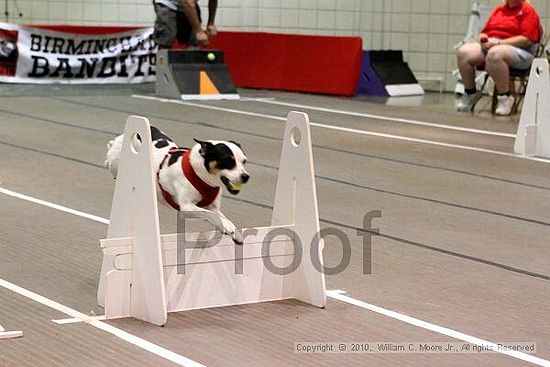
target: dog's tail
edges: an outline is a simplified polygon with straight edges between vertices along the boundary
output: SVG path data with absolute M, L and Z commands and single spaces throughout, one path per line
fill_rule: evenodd
M 114 139 L 107 144 L 107 148 L 106 159 L 104 163 L 105 167 L 110 171 L 114 179 L 117 176 L 118 166 L 121 154 L 122 148 L 123 139 L 123 135 L 119 135 Z

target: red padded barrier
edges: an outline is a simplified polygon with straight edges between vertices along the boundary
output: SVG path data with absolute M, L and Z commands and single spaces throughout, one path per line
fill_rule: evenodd
M 244 32 L 220 32 L 216 38 L 210 43 L 209 48 L 221 49 L 225 52 L 226 62 L 236 85 L 242 87 L 271 89 L 351 96 L 355 94 L 362 56 L 362 41 L 360 37 L 336 37 Z

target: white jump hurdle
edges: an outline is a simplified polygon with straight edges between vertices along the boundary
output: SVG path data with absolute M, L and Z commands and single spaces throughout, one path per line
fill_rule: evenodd
M 116 182 L 107 239 L 99 241 L 104 254 L 98 292 L 98 303 L 105 308 L 105 318 L 133 317 L 158 325 L 165 325 L 168 312 L 269 301 L 292 298 L 323 308 L 326 303 L 324 274 L 315 265 L 323 264 L 322 255 L 323 243 L 314 240 L 319 231 L 319 223 L 309 121 L 306 113 L 290 112 L 286 122 L 271 226 L 267 227 L 243 230 L 244 235 L 257 229 L 257 233 L 245 237 L 244 245 L 235 245 L 227 235 L 216 246 L 205 248 L 184 248 L 184 263 L 178 263 L 178 238 L 181 242 L 184 235 L 187 242 L 205 234 L 160 234 L 157 203 L 156 177 L 152 161 L 150 126 L 147 118 L 134 116 L 128 118 L 124 134 L 123 150 Z M 263 262 L 268 260 L 276 267 L 283 268 L 292 262 L 302 252 L 301 262 L 291 274 L 279 275 L 267 269 Z M 271 243 L 267 252 L 262 250 L 263 239 L 274 229 L 294 230 L 295 237 L 276 236 Z M 139 150 L 133 145 L 135 134 L 139 134 L 143 143 Z M 236 274 L 235 263 L 242 260 L 242 274 Z M 178 274 L 178 265 L 185 265 L 185 274 Z M 312 260 L 312 245 L 314 252 L 319 257 Z M 295 245 L 301 250 L 294 253 Z
M 525 99 L 520 118 L 514 148 L 515 153 L 524 156 L 536 156 L 550 158 L 550 76 L 548 59 L 543 58 L 534 59 L 531 69 Z

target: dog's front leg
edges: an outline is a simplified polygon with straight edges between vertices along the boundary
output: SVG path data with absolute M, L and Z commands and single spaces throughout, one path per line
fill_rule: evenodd
M 208 221 L 213 224 L 216 229 L 225 234 L 230 235 L 235 243 L 239 244 L 243 243 L 242 233 L 239 231 L 237 231 L 235 225 L 230 221 L 217 209 L 211 210 L 199 207 L 192 203 L 188 203 L 181 206 L 181 212 L 192 212 L 197 217 L 202 218 Z
M 235 243 L 238 244 L 243 244 L 244 240 L 242 234 L 242 232 L 238 229 L 237 228 L 232 221 L 227 218 L 217 207 L 211 208 L 211 210 L 219 216 L 223 223 L 225 228 L 225 233 L 230 235 Z
M 223 221 L 217 213 L 211 210 L 205 209 L 197 206 L 197 205 L 190 203 L 180 206 L 181 212 L 188 212 L 193 213 L 192 217 L 204 219 L 208 221 L 218 230 L 223 233 L 225 233 L 225 229 Z

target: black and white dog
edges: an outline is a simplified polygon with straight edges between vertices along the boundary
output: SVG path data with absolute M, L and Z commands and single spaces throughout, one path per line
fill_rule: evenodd
M 153 144 L 153 162 L 157 179 L 157 187 L 158 197 L 162 196 L 166 204 L 179 211 L 193 211 L 213 224 L 223 233 L 231 236 L 235 243 L 242 244 L 243 240 L 241 232 L 237 230 L 235 225 L 220 211 L 220 204 L 222 195 L 221 184 L 223 184 L 231 194 L 235 195 L 239 193 L 242 185 L 249 181 L 249 175 L 245 169 L 246 157 L 239 144 L 231 141 L 201 141 L 195 139 L 196 145 L 189 149 L 185 148 L 180 148 L 167 136 L 155 127 L 151 127 L 151 132 Z M 108 148 L 105 164 L 116 179 L 122 149 L 123 135 L 119 135 L 108 143 Z M 220 221 L 212 220 L 212 213 L 218 216 Z

